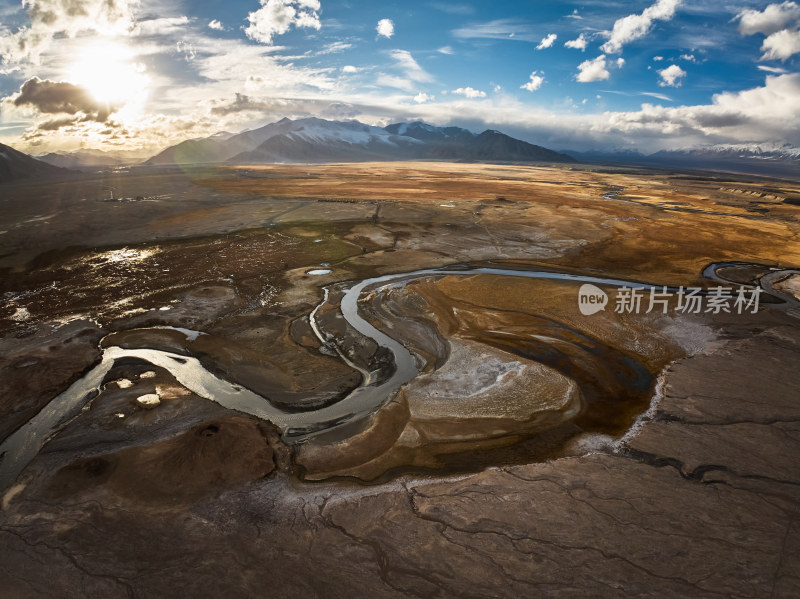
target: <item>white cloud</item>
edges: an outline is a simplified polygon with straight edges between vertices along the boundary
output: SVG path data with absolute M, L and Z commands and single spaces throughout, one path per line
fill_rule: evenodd
M 763 54 L 759 60 L 785 60 L 800 52 L 800 5 L 793 1 L 786 1 L 780 4 L 774 3 L 769 5 L 762 11 L 747 9 L 738 13 L 735 19 L 739 19 L 739 32 L 744 35 L 763 34 L 767 36 L 761 47 Z
M 341 68 L 342 73 L 349 74 L 353 74 L 357 73 L 359 69 L 356 67 L 352 65 L 346 65 Z
M 486 22 L 469 24 L 455 29 L 451 32 L 456 38 L 465 39 L 496 39 L 535 42 L 539 39 L 532 31 L 530 24 L 517 19 L 498 19 Z
M 557 38 L 557 36 L 554 32 L 544 37 L 536 47 L 536 50 L 540 50 L 550 48 L 554 43 Z
M 318 12 L 321 8 L 319 0 L 261 0 L 261 9 L 250 13 L 247 18 L 250 24 L 245 30 L 246 37 L 265 44 L 272 44 L 272 36 L 285 34 L 293 26 L 299 28 L 312 28 L 317 30 L 321 28 Z
M 789 72 L 786 69 L 778 67 L 773 67 L 762 65 L 758 65 L 757 68 L 763 71 L 776 74 L 785 74 Z
M 657 62 L 662 61 L 665 59 L 661 56 L 654 56 L 653 59 L 653 61 Z
M 607 69 L 606 56 L 603 54 L 594 59 L 584 61 L 578 66 L 579 72 L 575 79 L 580 82 L 594 82 L 608 79 L 611 75 Z
M 178 17 L 161 17 L 143 20 L 136 23 L 131 32 L 131 36 L 153 36 L 176 35 L 179 33 L 185 33 L 191 20 L 186 16 L 180 16 Z
M 438 49 L 439 53 L 447 55 L 452 55 L 455 53 L 452 47 L 448 46 L 444 46 Z
M 539 75 L 537 71 L 533 71 L 530 75 L 530 80 L 521 86 L 520 85 L 521 89 L 525 89 L 531 92 L 538 90 L 542 85 L 544 81 L 543 75 Z
M 572 13 L 568 15 L 566 15 L 566 18 L 569 18 L 578 20 L 582 20 L 584 18 L 578 14 L 578 9 L 574 9 Z
M 785 29 L 780 31 L 773 33 L 766 38 L 763 43 L 761 49 L 764 53 L 760 60 L 771 60 L 778 59 L 784 61 L 795 54 L 800 53 L 800 30 L 791 30 Z
M 682 0 L 657 0 L 657 2 L 644 10 L 641 14 L 632 14 L 617 20 L 614 25 L 608 41 L 601 46 L 601 50 L 607 53 L 619 53 L 626 44 L 646 36 L 652 28 L 654 21 L 661 20 L 667 21 L 672 19 L 678 6 L 682 3 Z
M 420 82 L 429 82 L 433 81 L 433 77 L 420 66 L 409 52 L 405 50 L 391 50 L 390 55 L 396 62 L 398 67 L 403 70 L 407 78 L 413 81 Z
M 476 99 L 468 103 L 439 102 L 415 106 L 415 113 L 394 113 L 399 120 L 406 115 L 441 124 L 452 122 L 453 114 L 458 113 L 458 122 L 464 126 L 497 128 L 510 135 L 549 147 L 573 148 L 592 147 L 634 146 L 645 152 L 694 146 L 700 144 L 735 143 L 757 143 L 778 140 L 800 147 L 800 132 L 797 128 L 787 129 L 786 123 L 800 122 L 800 74 L 794 73 L 777 77 L 767 76 L 765 85 L 738 92 L 725 92 L 714 96 L 711 103 L 702 105 L 670 107 L 646 104 L 636 111 L 573 114 L 533 108 L 528 103 L 516 100 L 512 97 Z
M 577 39 L 566 41 L 564 44 L 565 47 L 574 49 L 578 49 L 584 52 L 588 44 L 589 43 L 582 32 Z
M 420 92 L 412 99 L 417 103 L 425 103 L 433 100 L 434 98 L 435 97 L 426 93 Z
M 626 62 L 624 58 L 620 57 L 616 60 L 617 69 L 618 68 L 622 68 Z
M 659 86 L 664 87 L 670 86 L 671 87 L 681 87 L 681 79 L 686 76 L 687 73 L 677 65 L 673 64 L 666 68 L 657 71 L 661 79 L 659 82 Z
M 690 62 L 697 62 L 697 61 L 696 57 L 692 54 L 680 54 L 680 59 Z
M 279 98 L 289 94 L 297 94 L 310 89 L 321 90 L 333 90 L 338 84 L 327 69 L 303 67 L 281 64 L 274 55 L 278 47 L 248 43 L 243 40 L 199 36 L 192 39 L 196 59 L 191 63 L 198 76 L 208 82 L 191 86 L 179 85 L 165 86 L 164 103 L 181 105 L 212 96 L 227 96 L 236 91 L 251 94 L 272 94 Z
M 320 55 L 339 53 L 345 50 L 352 48 L 353 44 L 346 42 L 340 41 L 336 41 L 338 42 L 333 42 L 326 45 L 320 50 L 316 54 Z
M 221 31 L 225 29 L 224 25 L 218 20 L 214 19 L 215 20 L 211 20 L 208 24 L 208 27 L 213 30 L 216 30 Z
M 50 45 L 55 38 L 62 36 L 73 38 L 82 33 L 94 33 L 111 36 L 129 35 L 133 31 L 135 12 L 139 0 L 72 0 L 68 2 L 61 0 L 24 0 L 21 5 L 26 9 L 30 23 L 14 32 L 0 36 L 0 73 L 12 71 L 22 63 L 38 63 L 41 55 Z M 0 25 L 0 32 L 5 33 L 4 28 Z
M 376 29 L 378 37 L 382 37 L 391 38 L 394 34 L 394 24 L 392 20 L 388 19 L 381 19 L 377 24 Z
M 413 92 L 417 86 L 416 83 L 406 78 L 383 73 L 379 73 L 375 81 L 376 85 L 380 86 L 397 88 L 407 92 Z
M 663 94 L 656 93 L 652 92 L 640 92 L 642 96 L 643 95 L 653 97 L 666 101 L 674 101 L 670 97 Z
M 189 42 L 183 40 L 179 40 L 176 44 L 176 51 L 184 56 L 184 59 L 188 62 L 192 60 L 196 57 L 196 51 L 193 45 Z
M 751 35 L 757 33 L 761 33 L 765 35 L 770 35 L 784 29 L 790 24 L 800 20 L 800 5 L 792 1 L 787 1 L 780 4 L 775 3 L 767 6 L 764 11 L 759 11 L 748 9 L 742 11 L 734 18 L 739 19 L 739 31 L 744 35 Z
M 452 91 L 452 93 L 464 96 L 468 98 L 482 98 L 486 97 L 486 93 L 483 91 L 475 89 L 471 87 L 467 87 L 463 88 L 458 88 Z
M 788 74 L 776 77 L 768 76 L 764 86 L 738 92 L 724 92 L 714 96 L 711 105 L 687 106 L 672 108 L 650 107 L 645 105 L 639 113 L 618 113 L 615 124 L 631 131 L 642 128 L 655 129 L 667 134 L 682 132 L 685 136 L 694 133 L 708 137 L 714 136 L 741 141 L 760 141 L 783 139 L 790 143 L 800 144 L 800 131 L 786 131 L 786 123 L 800 122 L 800 74 Z

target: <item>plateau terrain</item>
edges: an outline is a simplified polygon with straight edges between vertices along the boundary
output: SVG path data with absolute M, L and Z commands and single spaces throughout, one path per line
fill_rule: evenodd
M 794 597 L 800 589 L 800 403 L 800 212 L 797 182 L 720 173 L 689 173 L 632 167 L 396 161 L 317 164 L 145 165 L 44 180 L 24 179 L 3 185 L 0 218 L 0 574 L 4 597 L 162 597 L 177 589 L 186 596 L 378 597 L 516 597 L 525 596 Z M 608 302 L 589 314 L 581 300 L 584 285 Z M 700 303 L 687 310 L 688 292 Z

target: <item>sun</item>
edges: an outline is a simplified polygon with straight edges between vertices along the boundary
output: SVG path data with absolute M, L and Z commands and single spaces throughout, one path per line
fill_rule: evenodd
M 119 108 L 118 113 L 130 115 L 140 111 L 146 101 L 150 79 L 145 73 L 144 66 L 135 62 L 133 52 L 128 48 L 115 42 L 107 43 L 95 42 L 81 49 L 68 70 L 67 77 L 69 81 L 87 89 L 96 100 Z

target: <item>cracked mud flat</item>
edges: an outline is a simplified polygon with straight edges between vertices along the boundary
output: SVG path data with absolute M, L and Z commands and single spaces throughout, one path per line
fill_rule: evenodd
M 185 388 L 166 370 L 138 360 L 121 360 L 107 373 L 100 393 L 60 427 L 3 495 L 0 516 L 0 577 L 4 597 L 30 597 L 309 596 L 332 597 L 518 597 L 522 596 L 795 597 L 800 591 L 800 469 L 800 337 L 796 315 L 773 307 L 748 315 L 579 315 L 573 285 L 555 281 L 451 273 L 363 294 L 361 315 L 413 352 L 421 373 L 374 415 L 297 446 L 264 421 L 225 408 Z M 191 173 L 185 180 L 149 174 L 120 179 L 114 185 L 168 195 L 167 178 L 181 196 L 144 209 L 91 201 L 91 190 L 109 182 L 87 179 L 61 191 L 66 215 L 3 240 L 1 407 L 4 438 L 99 361 L 98 344 L 150 348 L 197 358 L 206 370 L 294 412 L 312 412 L 342 399 L 363 376 L 336 353 L 379 378 L 389 375 L 387 357 L 340 318 L 336 288 L 365 278 L 460 263 L 504 265 L 675 286 L 714 286 L 700 274 L 711 261 L 751 263 L 718 271 L 729 280 L 749 285 L 766 275 L 776 292 L 796 296 L 796 275 L 773 276 L 770 269 L 800 267 L 797 208 L 775 202 L 762 206 L 726 189 L 757 188 L 760 182 L 685 179 L 643 172 L 606 173 L 506 166 L 399 164 L 267 168 L 239 178 L 234 170 Z M 3 217 L 21 223 L 40 187 L 13 188 Z M 330 286 L 330 301 L 317 311 L 320 329 L 332 338 L 322 344 L 307 319 L 323 297 L 321 286 Z M 641 390 L 621 366 L 641 367 Z M 156 407 L 136 401 L 156 393 Z

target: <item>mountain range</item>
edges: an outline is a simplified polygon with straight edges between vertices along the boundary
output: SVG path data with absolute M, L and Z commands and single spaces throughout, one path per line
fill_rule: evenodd
M 149 159 L 145 164 L 155 165 L 215 163 L 257 164 L 266 163 L 411 160 L 421 159 L 442 160 L 534 162 L 576 162 L 570 156 L 516 139 L 494 130 L 487 130 L 479 134 L 457 127 L 437 127 L 420 122 L 394 124 L 383 128 L 368 125 L 355 121 L 330 121 L 313 117 L 295 120 L 285 119 L 257 129 L 237 134 L 222 133 L 206 138 L 185 141 L 170 147 Z
M 593 150 L 576 152 L 571 150 L 564 151 L 583 163 L 630 165 L 697 170 L 728 171 L 750 174 L 776 176 L 796 178 L 800 177 L 800 148 L 778 144 L 721 144 L 673 150 L 663 150 L 650 154 L 645 154 L 629 149 Z
M 4 144 L 0 144 L 0 183 L 10 182 L 15 180 L 38 177 L 45 178 L 70 174 L 71 171 L 48 164 L 16 150 Z
M 50 153 L 36 157 L 37 159 L 52 165 L 72 169 L 93 169 L 105 167 L 112 167 L 139 163 L 150 156 L 139 151 L 127 151 L 123 150 L 109 151 L 104 151 L 92 149 L 83 149 L 66 153 Z
M 269 163 L 426 160 L 492 162 L 570 162 L 700 170 L 717 170 L 796 178 L 800 178 L 800 148 L 778 144 L 726 144 L 657 152 L 649 155 L 630 149 L 599 149 L 584 151 L 565 150 L 557 152 L 513 138 L 491 128 L 478 134 L 458 126 L 436 127 L 420 121 L 377 127 L 354 121 L 330 121 L 313 117 L 294 120 L 286 118 L 259 128 L 238 133 L 221 132 L 206 138 L 188 140 L 169 147 L 146 160 L 143 165 L 234 164 L 265 164 Z M 70 173 L 69 169 L 92 169 L 141 164 L 144 157 L 140 151 L 118 151 L 80 150 L 69 153 L 50 153 L 37 159 L 0 144 L 0 183 L 22 178 L 61 176 Z

